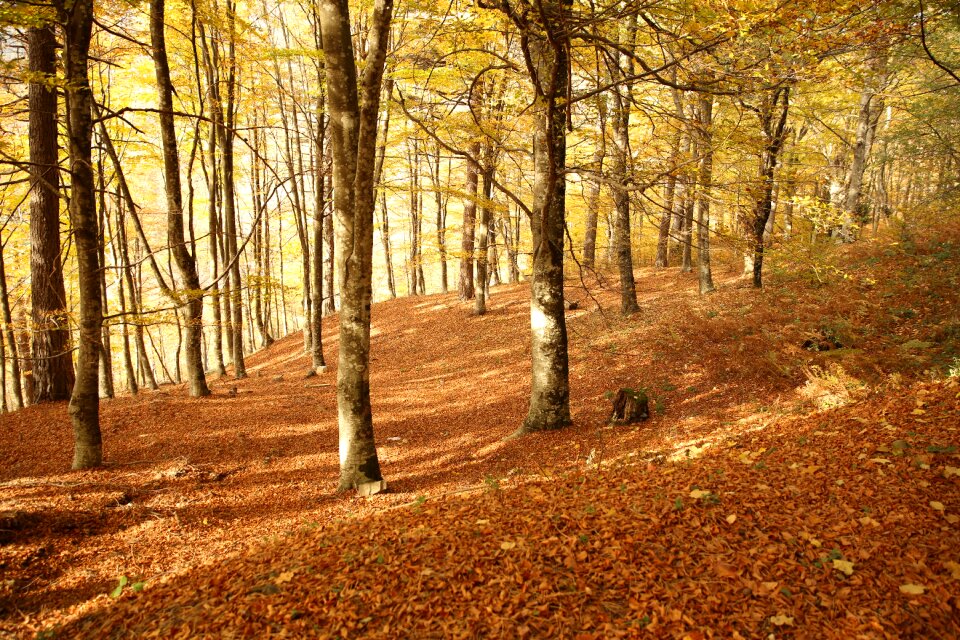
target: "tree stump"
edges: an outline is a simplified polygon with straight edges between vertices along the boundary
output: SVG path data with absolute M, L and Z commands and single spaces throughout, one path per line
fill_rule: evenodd
M 621 388 L 613 399 L 613 410 L 610 419 L 611 424 L 632 424 L 640 422 L 649 418 L 648 398 L 644 391 L 625 388 Z

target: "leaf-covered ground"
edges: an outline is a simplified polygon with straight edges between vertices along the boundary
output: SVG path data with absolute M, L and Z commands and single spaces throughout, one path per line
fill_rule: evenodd
M 946 376 L 960 354 L 960 244 L 955 237 L 913 244 L 878 241 L 815 257 L 798 255 L 758 293 L 728 274 L 715 295 L 700 298 L 691 277 L 674 270 L 637 272 L 642 313 L 620 319 L 613 282 L 571 278 L 567 295 L 581 306 L 569 314 L 573 428 L 505 441 L 523 417 L 529 389 L 526 286 L 497 288 L 489 315 L 478 319 L 451 295 L 391 301 L 374 306 L 372 393 L 381 461 L 392 492 L 371 499 L 335 495 L 337 454 L 333 373 L 307 379 L 301 338 L 294 335 L 249 358 L 250 379 L 215 381 L 213 398 L 192 401 L 180 386 L 103 402 L 106 468 L 70 473 L 69 426 L 64 405 L 35 407 L 1 418 L 0 447 L 13 454 L 0 473 L 0 633 L 29 638 L 43 630 L 59 637 L 313 635 L 335 637 L 757 637 L 957 637 L 960 633 L 960 383 Z M 609 427 L 607 391 L 644 387 L 651 398 L 652 420 L 635 427 Z M 333 321 L 324 326 L 328 358 L 335 361 L 336 331 Z

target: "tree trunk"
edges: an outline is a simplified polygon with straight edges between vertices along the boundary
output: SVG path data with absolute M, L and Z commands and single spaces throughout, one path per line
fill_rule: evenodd
M 760 107 L 754 109 L 760 121 L 765 147 L 761 150 L 759 182 L 754 207 L 754 215 L 752 228 L 753 258 L 753 284 L 755 288 L 762 288 L 762 272 L 764 253 L 764 237 L 767 221 L 772 211 L 772 206 L 775 172 L 780 152 L 783 146 L 786 130 L 786 124 L 789 112 L 789 102 L 790 86 L 774 89 L 769 96 L 765 96 L 764 101 Z
M 598 224 L 598 216 L 601 188 L 601 177 L 603 173 L 603 163 L 606 151 L 606 140 L 605 136 L 606 120 L 606 100 L 603 94 L 599 94 L 596 99 L 598 112 L 598 122 L 597 126 L 599 133 L 591 164 L 592 169 L 596 175 L 594 179 L 590 181 L 590 189 L 588 198 L 583 251 L 583 268 L 594 269 L 596 256 L 596 244 Z
M 107 226 L 106 222 L 109 215 L 106 203 L 106 188 L 104 172 L 101 154 L 97 161 L 98 193 L 98 219 L 99 235 L 98 244 L 99 260 L 102 267 L 99 274 L 102 310 L 105 315 L 109 315 L 109 308 L 106 275 L 106 261 L 105 250 L 107 239 L 106 230 Z M 111 334 L 110 325 L 104 321 L 102 325 L 102 347 L 100 355 L 100 397 L 105 398 L 113 398 L 115 394 L 112 357 Z
M 527 26 L 526 40 L 528 68 L 534 87 L 533 111 L 535 120 L 533 135 L 534 179 L 531 224 L 533 255 L 533 269 L 531 287 L 531 349 L 532 371 L 531 396 L 528 414 L 517 434 L 562 427 L 571 423 L 569 400 L 569 370 L 563 284 L 563 261 L 565 218 L 565 130 L 569 108 L 568 97 L 569 62 L 567 37 L 563 31 L 570 5 L 568 0 L 545 0 L 538 17 L 543 24 Z
M 64 9 L 64 64 L 68 106 L 71 189 L 69 212 L 74 235 L 77 260 L 80 301 L 79 320 L 79 348 L 76 377 L 68 409 L 74 432 L 74 470 L 99 466 L 102 462 L 102 446 L 99 422 L 99 360 L 101 344 L 102 309 L 100 292 L 98 234 L 91 147 L 93 98 L 88 79 L 88 55 L 93 19 L 93 0 L 75 0 Z
M 0 248 L 0 305 L 2 309 L 3 331 L 0 337 L 0 346 L 5 339 L 9 352 L 11 379 L 11 387 L 14 401 L 13 410 L 24 408 L 24 401 L 21 384 L 18 357 L 18 353 L 14 331 L 8 293 L 3 252 L 6 243 L 1 243 Z M 4 403 L 5 401 L 6 385 L 4 380 Z M 7 357 L 5 352 L 3 357 Z M 4 363 L 4 372 L 6 368 Z
M 495 167 L 491 166 L 484 166 L 482 170 L 482 187 L 483 201 L 480 208 L 481 213 L 477 235 L 478 242 L 476 259 L 477 271 L 477 279 L 475 285 L 475 315 L 482 315 L 486 313 L 489 288 L 488 284 L 489 280 L 488 274 L 489 260 L 489 233 L 492 214 L 491 205 L 493 182 Z M 489 159 L 492 153 L 483 154 Z M 484 146 L 490 149 L 490 142 Z
M 860 94 L 858 114 L 852 158 L 846 183 L 843 206 L 845 214 L 840 237 L 846 242 L 854 241 L 856 235 L 854 229 L 859 227 L 858 216 L 863 180 L 869 154 L 872 135 L 875 130 L 877 117 L 882 110 L 882 100 L 878 95 L 886 81 L 886 53 L 870 49 L 867 55 L 866 68 L 866 80 Z M 881 105 L 877 107 L 878 100 Z
M 376 0 L 369 25 L 368 50 L 363 73 L 358 85 L 347 0 L 320 0 L 320 17 L 328 79 L 328 101 L 332 145 L 334 193 L 338 246 L 337 263 L 341 301 L 337 390 L 340 446 L 340 490 L 355 488 L 362 494 L 378 493 L 385 488 L 376 451 L 370 402 L 369 362 L 373 227 L 375 188 L 374 179 L 378 114 L 381 84 L 392 10 L 392 0 Z
M 324 94 L 322 90 L 317 100 L 317 127 L 315 143 L 314 189 L 315 193 L 314 214 L 312 222 L 312 261 L 311 279 L 312 317 L 312 368 L 317 373 L 326 372 L 326 365 L 323 353 L 322 336 L 323 265 L 323 240 L 322 233 L 324 212 L 326 208 L 326 193 L 324 187 L 325 180 L 323 168 L 326 153 L 324 141 L 326 127 L 325 117 Z
M 115 235 L 110 228 L 110 216 L 106 217 L 107 232 L 111 240 L 111 251 L 114 264 L 117 268 L 117 288 L 120 311 L 122 322 L 122 342 L 123 360 L 128 389 L 132 395 L 137 395 L 139 389 L 137 383 L 133 364 L 129 338 L 129 323 L 127 317 L 127 310 L 125 288 L 124 283 L 126 275 L 127 267 L 120 249 L 118 245 L 124 241 L 122 207 L 118 193 L 117 200 L 117 231 Z
M 234 134 L 237 84 L 235 2 L 231 0 L 227 3 L 226 14 L 229 32 L 227 38 L 228 52 L 226 90 L 227 94 L 224 116 L 219 129 L 219 144 L 222 154 L 221 158 L 224 217 L 224 229 L 226 249 L 224 259 L 229 268 L 230 290 L 228 294 L 230 323 L 229 331 L 231 356 L 235 378 L 240 379 L 247 377 L 243 351 L 243 334 L 242 281 L 238 256 L 236 204 L 234 176 Z
M 700 156 L 698 181 L 699 185 L 697 210 L 699 289 L 700 294 L 712 293 L 715 289 L 712 277 L 710 254 L 710 203 L 712 184 L 713 152 L 712 145 L 712 125 L 713 95 L 704 94 L 700 96 L 699 112 Z
M 164 0 L 150 0 L 150 31 L 159 97 L 159 114 L 167 207 L 167 240 L 177 266 L 184 291 L 178 296 L 182 305 L 185 329 L 185 357 L 189 391 L 191 397 L 202 397 L 210 394 L 203 367 L 201 348 L 203 296 L 195 261 L 185 238 L 179 161 L 173 111 L 172 88 L 166 50 L 164 28 Z
M 466 161 L 466 178 L 465 191 L 466 197 L 463 207 L 463 221 L 461 237 L 461 247 L 458 292 L 460 300 L 467 300 L 474 297 L 474 268 L 473 264 L 475 245 L 476 211 L 480 168 L 476 161 L 480 154 L 480 143 L 476 142 L 471 145 L 469 156 Z
M 439 257 L 441 280 L 441 293 L 447 293 L 449 288 L 446 241 L 446 227 L 447 199 L 444 195 L 440 180 L 440 169 L 441 151 L 439 145 L 436 150 L 435 161 L 431 164 L 428 157 L 428 163 L 431 168 L 431 176 L 434 190 L 436 211 L 436 229 Z
M 58 151 L 57 128 L 57 96 L 54 81 L 56 70 L 56 42 L 53 26 L 45 26 L 28 30 L 29 70 L 37 80 L 30 83 L 28 109 L 29 114 L 30 180 L 31 317 L 33 328 L 33 362 L 23 368 L 32 374 L 36 402 L 65 400 L 70 398 L 75 379 L 71 353 L 60 243 Z M 83 14 L 82 6 L 73 13 Z M 74 32 L 72 43 L 78 37 Z M 83 65 L 87 55 L 83 52 Z M 86 78 L 86 66 L 82 70 Z

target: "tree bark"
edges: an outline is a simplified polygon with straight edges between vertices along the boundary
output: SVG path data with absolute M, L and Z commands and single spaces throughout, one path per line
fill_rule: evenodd
M 477 202 L 480 168 L 476 161 L 480 154 L 480 142 L 474 142 L 471 146 L 469 155 L 466 161 L 466 168 L 465 201 L 463 207 L 463 221 L 461 237 L 461 248 L 459 272 L 458 295 L 461 300 L 468 300 L 474 297 L 474 266 L 475 234 Z
M 765 96 L 761 105 L 753 109 L 759 118 L 764 140 L 764 146 L 760 154 L 760 172 L 754 206 L 754 212 L 752 228 L 753 262 L 752 275 L 754 288 L 762 288 L 762 272 L 764 253 L 764 237 L 767 221 L 771 214 L 772 207 L 775 172 L 781 150 L 785 139 L 787 118 L 789 113 L 789 102 L 790 86 L 775 89 Z
M 21 384 L 17 345 L 14 331 L 8 293 L 3 252 L 6 243 L 1 243 L 0 248 L 0 304 L 2 308 L 3 331 L 0 337 L 0 346 L 5 339 L 9 353 L 9 357 L 4 351 L 4 357 L 10 358 L 11 386 L 13 397 L 13 409 L 20 409 L 25 406 Z M 6 392 L 6 385 L 4 380 L 4 395 Z M 7 369 L 4 362 L 4 371 Z
M 597 126 L 599 133 L 591 164 L 592 169 L 596 175 L 595 179 L 591 180 L 587 206 L 583 252 L 583 268 L 591 269 L 595 268 L 596 252 L 596 243 L 598 227 L 598 213 L 601 189 L 601 177 L 603 173 L 603 163 L 606 152 L 606 140 L 605 136 L 606 122 L 606 100 L 604 94 L 599 94 L 596 100 L 598 112 L 598 122 Z
M 701 94 L 699 102 L 699 118 L 700 154 L 698 183 L 697 222 L 698 248 L 698 277 L 700 295 L 713 292 L 715 288 L 712 278 L 710 255 L 710 203 L 712 184 L 713 152 L 712 145 L 712 128 L 713 96 L 709 94 Z
M 489 151 L 483 155 L 488 162 L 482 169 L 482 187 L 483 201 L 480 207 L 480 219 L 477 234 L 477 253 L 476 257 L 477 273 L 477 279 L 475 285 L 475 315 L 482 315 L 486 314 L 489 289 L 489 234 L 492 215 L 491 202 L 495 168 L 492 164 L 493 152 Z M 488 151 L 491 147 L 489 142 L 485 146 Z
M 150 31 L 159 97 L 159 117 L 161 133 L 164 178 L 167 206 L 167 241 L 177 266 L 184 289 L 178 296 L 184 316 L 185 344 L 185 357 L 189 391 L 191 397 L 202 397 L 210 394 L 203 367 L 201 348 L 203 296 L 195 261 L 185 238 L 179 161 L 173 111 L 172 86 L 167 58 L 164 29 L 164 0 L 150 0 Z
M 628 315 L 639 311 L 633 269 L 631 238 L 630 199 L 627 187 L 631 172 L 631 158 L 629 132 L 632 98 L 632 83 L 624 79 L 633 75 L 633 63 L 629 54 L 633 52 L 636 32 L 636 15 L 632 13 L 624 32 L 619 35 L 620 45 L 625 53 L 617 53 L 615 61 L 611 66 L 611 78 L 618 85 L 612 90 L 614 105 L 612 119 L 614 148 L 612 172 L 612 192 L 616 210 L 615 236 L 617 261 L 620 279 L 621 314 Z
M 364 72 L 358 83 L 347 0 L 320 0 L 320 18 L 328 80 L 328 102 L 333 160 L 334 200 L 338 244 L 337 263 L 341 303 L 337 386 L 340 450 L 340 490 L 355 488 L 362 494 L 378 493 L 385 488 L 376 451 L 371 410 L 369 369 L 372 280 L 373 217 L 375 206 L 375 187 L 374 180 L 378 113 L 389 29 L 393 5 L 391 0 L 375 0 L 370 23 Z
M 31 266 L 31 319 L 33 327 L 33 362 L 24 371 L 32 374 L 36 402 L 65 400 L 70 398 L 75 379 L 71 353 L 60 243 L 58 151 L 57 130 L 57 95 L 53 81 L 56 71 L 56 42 L 53 26 L 45 26 L 28 30 L 29 69 L 34 78 L 48 78 L 50 82 L 36 81 L 29 84 L 29 139 L 31 170 L 30 175 L 31 200 L 30 204 Z
M 93 20 L 93 0 L 75 0 L 62 8 L 65 34 L 64 63 L 68 107 L 71 192 L 69 211 L 76 247 L 80 301 L 79 318 L 79 349 L 76 377 L 68 408 L 74 431 L 74 470 L 99 466 L 102 462 L 102 443 L 99 422 L 99 359 L 101 348 L 102 309 L 100 292 L 98 234 L 91 147 L 93 98 L 88 79 L 88 56 Z
M 568 0 L 545 0 L 539 11 L 540 24 L 528 24 L 524 34 L 529 73 L 534 85 L 534 111 L 535 122 L 533 135 L 534 179 L 531 224 L 533 255 L 533 269 L 531 287 L 531 344 L 532 378 L 530 403 L 527 416 L 516 435 L 537 431 L 560 428 L 571 423 L 569 400 L 569 373 L 567 335 L 564 313 L 563 264 L 565 217 L 566 128 L 569 105 L 567 100 L 569 75 L 568 36 L 564 30 L 570 7 Z

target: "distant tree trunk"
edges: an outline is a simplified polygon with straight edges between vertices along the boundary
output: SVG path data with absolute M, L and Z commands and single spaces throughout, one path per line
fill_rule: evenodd
M 767 221 L 771 214 L 772 207 L 775 171 L 786 133 L 786 124 L 789 112 L 789 101 L 790 87 L 785 85 L 765 94 L 760 107 L 751 107 L 758 117 L 764 137 L 764 146 L 760 155 L 760 173 L 754 205 L 754 214 L 752 228 L 753 260 L 753 285 L 757 288 L 762 288 L 762 271 L 764 252 L 764 237 Z
M 590 181 L 585 228 L 583 251 L 583 267 L 592 270 L 595 266 L 596 254 L 596 244 L 598 224 L 598 213 L 600 204 L 601 180 L 603 173 L 603 163 L 606 152 L 606 137 L 605 139 L 607 105 L 605 96 L 599 93 L 596 100 L 598 112 L 598 120 L 597 127 L 599 134 L 591 164 L 592 169 L 595 173 L 595 178 Z
M 235 378 L 240 379 L 247 377 L 243 351 L 243 332 L 242 283 L 238 253 L 238 232 L 234 176 L 234 130 L 236 119 L 235 111 L 237 98 L 236 25 L 236 0 L 228 0 L 226 8 L 226 17 L 228 22 L 226 100 L 224 117 L 219 130 L 220 134 L 219 145 L 222 152 L 221 164 L 223 175 L 224 232 L 227 250 L 224 254 L 224 260 L 229 265 L 230 279 L 231 352 Z
M 616 210 L 615 236 L 617 261 L 620 279 L 621 313 L 627 315 L 639 311 L 633 269 L 631 238 L 630 200 L 627 184 L 632 174 L 632 156 L 630 150 L 630 113 L 632 105 L 632 83 L 623 79 L 633 76 L 633 60 L 630 56 L 635 47 L 637 20 L 635 13 L 631 13 L 623 32 L 619 34 L 620 45 L 625 53 L 618 53 L 610 66 L 612 80 L 618 84 L 612 91 L 614 104 L 612 122 L 613 128 L 614 151 L 612 172 L 613 176 L 612 192 Z
M 373 7 L 367 42 L 367 53 L 363 73 L 358 83 L 347 0 L 320 0 L 320 17 L 328 79 L 328 101 L 332 145 L 334 194 L 339 252 L 337 257 L 341 302 L 337 392 L 340 442 L 340 490 L 355 488 L 362 494 L 373 494 L 385 489 L 375 445 L 370 398 L 369 365 L 373 224 L 375 189 L 374 178 L 378 112 L 393 0 L 377 0 Z
M 389 219 L 389 213 L 385 191 L 381 188 L 383 170 L 390 125 L 390 111 L 389 107 L 384 110 L 384 122 L 378 150 L 375 171 L 375 183 L 379 192 L 381 218 L 380 223 L 381 235 L 381 242 L 383 247 L 388 287 L 391 299 L 397 298 L 396 286 L 392 258 Z M 387 76 L 383 83 L 383 95 L 388 103 L 393 90 L 393 79 Z
M 670 229 L 673 213 L 677 182 L 676 168 L 680 147 L 682 132 L 682 124 L 678 123 L 671 142 L 671 173 L 667 176 L 664 191 L 664 199 L 659 228 L 656 257 L 654 266 L 658 268 L 665 268 L 669 266 L 669 251 Z
M 713 152 L 712 145 L 712 126 L 713 96 L 709 94 L 701 94 L 699 102 L 699 133 L 700 137 L 699 152 L 701 157 L 699 164 L 699 194 L 697 208 L 699 287 L 700 294 L 710 293 L 715 290 L 712 275 L 710 257 L 710 203 L 712 184 Z
M 408 277 L 408 295 L 417 295 L 423 293 L 420 289 L 420 270 L 422 266 L 420 239 L 422 204 L 422 195 L 420 186 L 419 163 L 419 144 L 415 138 L 408 138 L 407 160 L 408 164 L 408 183 L 410 234 L 410 242 L 407 271 Z M 411 140 L 413 146 L 410 148 Z
M 314 186 L 315 198 L 312 225 L 312 269 L 311 275 L 312 301 L 311 316 L 313 344 L 311 353 L 313 370 L 318 373 L 325 371 L 326 365 L 323 352 L 322 337 L 323 266 L 323 240 L 322 233 L 324 212 L 326 208 L 326 193 L 324 187 L 325 178 L 323 169 L 326 152 L 324 141 L 326 127 L 325 118 L 324 92 L 322 90 L 317 99 L 317 129 L 314 142 L 315 148 Z
M 18 347 L 17 351 L 21 358 L 21 373 L 23 393 L 23 400 L 24 406 L 28 406 L 33 403 L 36 396 L 33 376 L 30 368 L 32 360 L 24 355 L 30 353 L 31 349 L 30 339 L 29 324 L 26 313 L 22 308 L 18 315 L 18 323 L 19 331 L 15 331 Z
M 57 94 L 53 81 L 56 71 L 56 41 L 53 26 L 28 29 L 29 70 L 36 80 L 29 84 L 29 136 L 30 158 L 31 310 L 33 330 L 33 366 L 23 368 L 32 374 L 36 402 L 65 400 L 70 398 L 75 379 L 71 353 L 60 243 L 58 151 L 57 130 Z M 75 13 L 82 14 L 82 6 Z M 72 43 L 79 34 L 74 33 Z
M 380 192 L 380 199 L 381 204 L 380 209 L 382 217 L 381 222 L 381 238 L 383 247 L 387 273 L 388 285 L 391 298 L 397 297 L 394 271 L 392 261 L 392 254 L 390 238 L 389 215 L 385 192 Z
M 568 112 L 569 45 L 564 24 L 571 8 L 568 0 L 545 0 L 537 16 L 539 24 L 525 23 L 524 44 L 529 74 L 534 86 L 534 128 L 533 135 L 534 179 L 531 224 L 533 255 L 533 270 L 531 288 L 531 351 L 532 369 L 531 398 L 527 416 L 517 434 L 562 427 L 571 423 L 569 400 L 569 370 L 563 284 L 563 262 L 565 215 L 566 128 Z
M 69 213 L 74 235 L 78 270 L 78 286 L 80 297 L 79 324 L 79 348 L 76 378 L 68 409 L 74 432 L 74 470 L 99 466 L 102 462 L 102 448 L 99 421 L 99 358 L 102 345 L 101 327 L 102 323 L 97 219 L 91 149 L 93 98 L 88 79 L 88 56 L 93 20 L 93 0 L 76 0 L 63 8 L 65 41 L 63 54 L 68 107 L 71 190 Z
M 463 207 L 463 218 L 458 290 L 460 300 L 467 300 L 474 297 L 474 266 L 475 234 L 477 202 L 480 168 L 476 161 L 480 154 L 480 143 L 476 142 L 471 145 L 470 153 L 466 161 L 466 170 L 465 199 Z
M 693 271 L 692 262 L 692 250 L 693 226 L 695 203 L 694 185 L 691 179 L 685 184 L 684 197 L 682 211 L 682 252 L 681 271 L 686 273 Z
M 882 98 L 878 95 L 886 81 L 887 53 L 872 49 L 867 53 L 866 68 L 866 79 L 860 95 L 857 123 L 853 148 L 853 154 L 846 183 L 843 206 L 845 215 L 840 235 L 846 243 L 855 239 L 854 228 L 859 226 L 857 219 L 865 171 L 878 116 L 883 109 Z
M 337 263 L 335 258 L 336 236 L 334 229 L 334 215 L 331 211 L 325 217 L 323 231 L 325 246 L 324 270 L 325 284 L 324 290 L 326 295 L 323 305 L 323 312 L 325 316 L 336 312 L 335 287 L 335 270 Z M 333 191 L 329 188 L 332 184 L 332 176 L 328 176 L 328 192 Z M 385 207 L 383 216 L 387 215 Z
M 436 228 L 441 280 L 441 293 L 447 293 L 449 288 L 446 241 L 446 228 L 447 198 L 444 194 L 440 179 L 440 170 L 441 150 L 438 144 L 436 154 L 432 160 L 428 157 L 428 166 L 434 192 L 434 198 L 436 210 Z
M 218 88 L 218 66 L 214 60 L 216 49 L 209 46 L 202 22 L 198 22 L 203 65 L 206 79 L 207 109 L 210 121 L 206 149 L 206 162 L 200 163 L 205 172 L 209 197 L 208 204 L 209 249 L 211 265 L 211 285 L 209 298 L 213 315 L 213 334 L 214 370 L 219 377 L 226 374 L 223 349 L 224 329 L 224 320 L 221 307 L 222 291 L 220 276 L 220 259 L 223 254 L 220 250 L 220 240 L 222 233 L 218 208 L 220 201 L 219 167 L 217 160 L 217 142 L 220 134 L 221 120 L 223 115 Z
M 0 243 L 0 305 L 2 305 L 3 333 L 0 337 L 0 345 L 6 340 L 9 351 L 11 378 L 11 388 L 13 395 L 13 410 L 24 408 L 24 401 L 21 384 L 17 345 L 14 332 L 7 285 L 3 252 L 6 243 Z M 6 383 L 4 379 L 4 404 L 6 405 Z M 7 359 L 6 351 L 3 358 Z M 4 373 L 6 368 L 4 363 Z
M 108 214 L 106 202 L 106 188 L 103 164 L 99 156 L 97 162 L 98 190 L 98 221 L 99 234 L 98 243 L 99 261 L 102 266 L 99 275 L 102 308 L 104 314 L 109 315 L 109 311 L 106 276 L 106 261 L 105 250 L 107 239 L 106 231 Z M 102 325 L 102 347 L 100 355 L 100 396 L 104 398 L 113 398 L 115 394 L 112 360 L 112 353 L 110 325 L 104 321 Z
M 508 283 L 519 283 L 519 269 L 517 252 L 512 219 L 508 208 L 503 217 L 499 219 L 499 224 L 505 247 L 507 253 L 508 271 Z
M 489 288 L 488 284 L 489 250 L 489 233 L 492 215 L 491 204 L 493 181 L 495 168 L 491 163 L 482 168 L 482 190 L 483 200 L 480 210 L 481 214 L 477 234 L 478 241 L 476 262 L 477 268 L 477 279 L 475 285 L 475 315 L 482 315 L 486 313 Z M 492 153 L 485 153 L 486 159 L 491 160 Z M 489 142 L 485 147 L 490 148 Z
M 122 206 L 118 192 L 117 197 L 118 206 L 117 211 L 117 230 L 115 234 L 110 228 L 110 217 L 106 216 L 107 234 L 111 239 L 111 251 L 114 264 L 117 268 L 117 288 L 122 330 L 122 342 L 123 360 L 128 389 L 132 395 L 137 395 L 139 389 L 133 364 L 129 338 L 129 324 L 124 283 L 126 279 L 127 265 L 120 247 L 121 243 L 125 243 L 125 234 L 123 230 Z
M 196 266 L 196 262 L 185 237 L 179 162 L 173 110 L 172 88 L 166 50 L 164 28 L 164 0 L 150 0 L 150 23 L 151 39 L 159 97 L 159 111 L 167 208 L 167 240 L 178 269 L 184 290 L 178 297 L 181 301 L 185 327 L 185 355 L 189 392 L 192 397 L 201 397 L 211 394 L 205 379 L 201 350 L 203 295 Z

